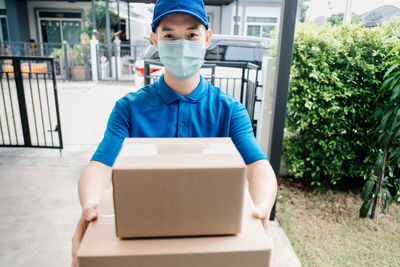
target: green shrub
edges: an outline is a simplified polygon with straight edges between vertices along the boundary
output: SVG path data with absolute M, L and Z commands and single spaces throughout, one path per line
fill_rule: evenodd
M 368 157 L 373 149 L 373 137 L 370 133 L 374 122 L 371 117 L 377 106 L 384 102 L 384 95 L 380 94 L 380 87 L 385 68 L 384 60 L 389 52 L 394 46 L 400 36 L 400 28 L 396 22 L 373 28 L 366 28 L 358 25 L 333 26 L 326 24 L 319 28 L 311 24 L 303 24 L 296 29 L 288 104 L 284 145 L 284 159 L 289 168 L 289 173 L 297 178 L 301 178 L 312 185 L 318 187 L 325 187 L 345 182 L 359 184 L 369 177 L 374 161 Z

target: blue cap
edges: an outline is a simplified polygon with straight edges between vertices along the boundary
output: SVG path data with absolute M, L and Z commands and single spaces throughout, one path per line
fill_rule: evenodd
M 160 20 L 167 15 L 174 13 L 181 13 L 190 15 L 201 22 L 208 30 L 209 25 L 203 0 L 157 0 L 154 10 L 153 19 L 151 26 L 153 32 L 155 32 L 155 29 Z

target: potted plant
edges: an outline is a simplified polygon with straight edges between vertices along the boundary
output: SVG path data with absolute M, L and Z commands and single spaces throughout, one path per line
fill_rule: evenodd
M 67 50 L 69 67 L 71 78 L 74 80 L 86 80 L 88 79 L 90 74 L 88 71 L 86 59 L 90 52 L 90 47 L 84 43 L 80 44 L 77 44 L 72 46 L 68 46 Z
M 61 66 L 61 77 L 66 78 L 66 74 L 65 67 L 68 66 L 69 73 L 72 80 L 86 80 L 89 78 L 90 74 L 88 70 L 85 65 L 85 57 L 89 55 L 90 51 L 89 50 L 89 46 L 84 44 L 67 45 L 63 45 L 63 47 L 59 49 L 55 49 L 53 52 L 54 57 L 58 57 Z M 65 60 L 65 54 L 64 49 L 66 49 L 67 59 L 67 63 Z

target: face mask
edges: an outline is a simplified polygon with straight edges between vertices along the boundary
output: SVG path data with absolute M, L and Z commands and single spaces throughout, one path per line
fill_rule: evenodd
M 192 76 L 200 69 L 202 65 L 205 52 L 205 43 L 201 41 L 191 41 L 184 39 L 180 39 L 176 40 L 160 40 L 158 43 L 158 50 L 161 61 L 171 74 L 178 79 L 186 79 Z

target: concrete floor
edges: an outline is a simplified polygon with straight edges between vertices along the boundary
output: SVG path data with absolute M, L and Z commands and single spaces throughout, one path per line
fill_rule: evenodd
M 80 213 L 80 207 L 77 195 L 77 180 L 84 164 L 89 158 L 87 150 L 71 148 L 64 149 L 61 159 L 59 151 L 32 149 L 22 149 L 0 148 L 0 211 L 2 215 L 0 221 L 0 266 L 67 266 L 70 261 L 71 249 L 71 239 L 76 221 Z
M 58 84 L 62 128 L 65 147 L 62 152 L 62 158 L 58 150 L 42 149 L 10 148 L 0 148 L 0 219 L 0 266 L 69 266 L 71 259 L 71 240 L 77 220 L 81 213 L 77 192 L 77 181 L 82 170 L 88 162 L 103 134 L 109 114 L 116 100 L 128 92 L 134 90 L 134 86 L 127 83 L 107 83 L 97 84 L 89 82 L 77 82 L 63 83 Z M 274 256 L 275 266 L 301 266 L 284 232 L 277 222 L 273 222 L 272 227 L 275 249 Z

